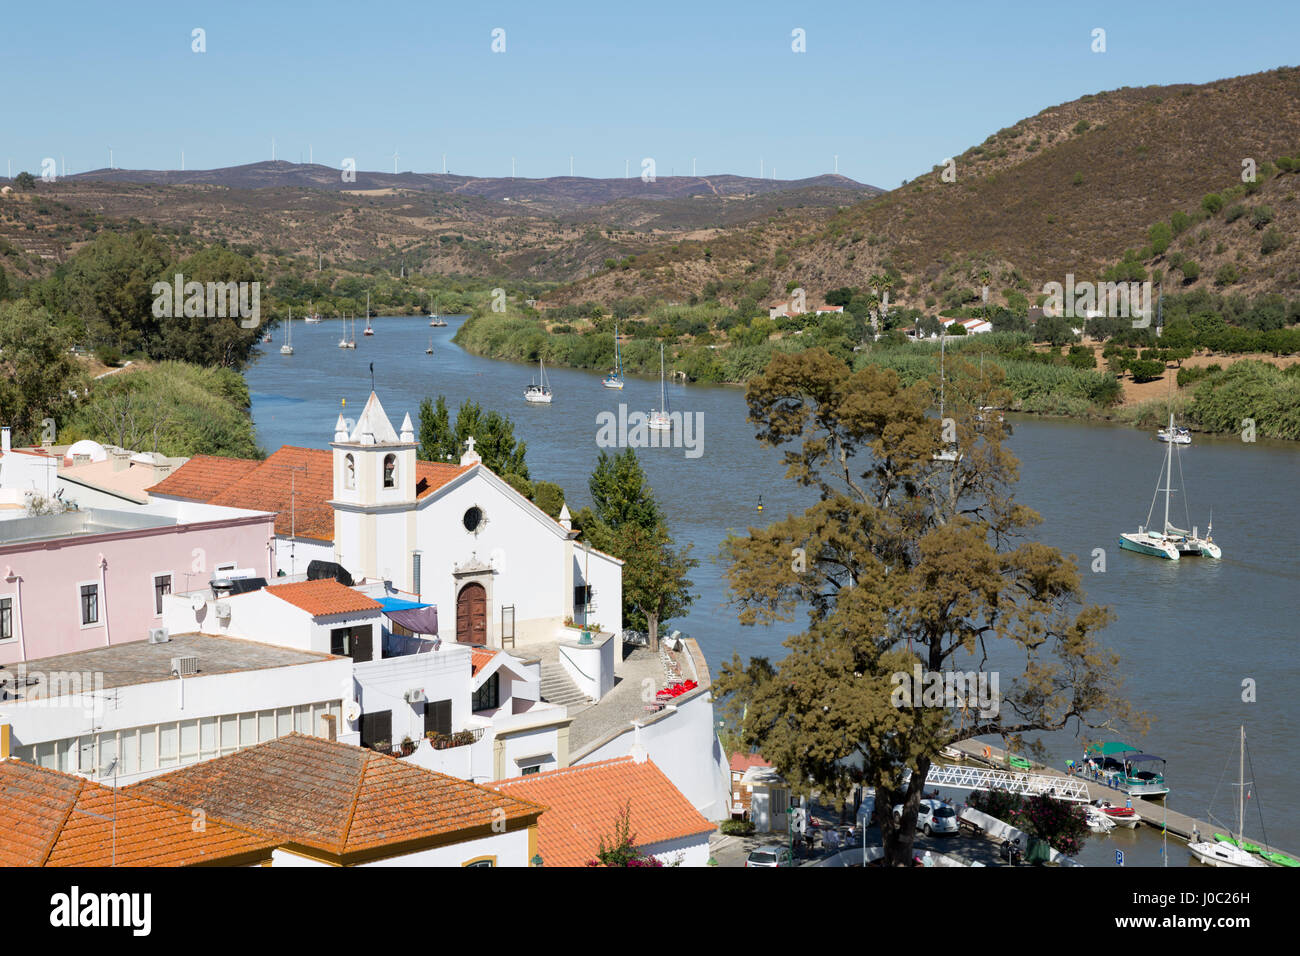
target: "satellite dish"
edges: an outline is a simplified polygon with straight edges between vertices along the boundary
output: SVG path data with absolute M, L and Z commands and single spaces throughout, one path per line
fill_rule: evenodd
M 197 595 L 192 598 L 191 605 L 192 610 L 196 612 L 203 610 L 207 603 L 205 598 L 201 595 Z
M 362 709 L 359 703 L 354 700 L 348 700 L 344 706 L 344 718 L 350 723 L 355 723 L 361 715 Z

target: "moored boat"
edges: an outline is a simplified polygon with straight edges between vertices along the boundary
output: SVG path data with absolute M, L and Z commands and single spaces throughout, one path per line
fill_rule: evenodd
M 552 391 L 546 379 L 543 360 L 539 358 L 540 383 L 535 381 L 526 387 L 524 395 L 526 401 L 535 404 L 550 404 L 553 400 Z
M 1128 744 L 1118 741 L 1089 744 L 1081 761 L 1073 769 L 1099 783 L 1134 796 L 1157 798 L 1162 797 L 1169 792 L 1164 779 L 1165 759 L 1153 754 L 1142 753 Z
M 1165 465 L 1161 477 L 1165 485 L 1163 489 L 1157 486 L 1145 525 L 1140 525 L 1137 532 L 1120 534 L 1119 546 L 1123 550 L 1174 560 L 1187 556 L 1195 556 L 1219 559 L 1222 555 L 1221 549 L 1214 543 L 1212 535 L 1212 517 L 1204 539 L 1199 534 L 1199 529 L 1194 527 L 1190 532 L 1173 526 L 1169 520 L 1169 506 L 1172 489 L 1172 461 L 1175 445 L 1183 442 L 1168 441 Z M 1158 495 L 1163 490 L 1165 494 L 1164 519 L 1161 531 L 1150 529 L 1150 522 Z M 1169 434 L 1175 433 L 1172 413 L 1169 420 Z

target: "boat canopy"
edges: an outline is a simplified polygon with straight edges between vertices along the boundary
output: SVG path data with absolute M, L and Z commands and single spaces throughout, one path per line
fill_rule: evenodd
M 1132 763 L 1143 762 L 1165 762 L 1165 758 L 1156 755 L 1143 753 L 1136 754 L 1126 754 L 1124 758 L 1126 762 Z
M 1123 742 L 1115 741 L 1091 744 L 1086 748 L 1086 754 L 1106 756 L 1134 752 L 1138 749 Z

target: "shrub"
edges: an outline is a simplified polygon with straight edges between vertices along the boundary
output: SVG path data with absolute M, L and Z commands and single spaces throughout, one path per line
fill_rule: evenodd
M 1177 235 L 1185 231 L 1192 223 L 1191 218 L 1185 213 L 1180 210 L 1174 212 L 1171 218 L 1171 226 L 1174 234 Z
M 1167 250 L 1172 238 L 1172 232 L 1168 224 L 1160 222 L 1153 225 L 1148 231 L 1148 235 L 1153 255 L 1161 255 Z
M 1143 382 L 1155 380 L 1161 376 L 1165 370 L 1165 364 L 1159 361 L 1140 359 L 1128 361 L 1128 370 L 1132 374 L 1134 382 Z
M 720 823 L 719 831 L 725 835 L 748 836 L 755 832 L 755 824 L 750 820 L 727 820 Z
M 1271 227 L 1264 234 L 1261 243 L 1261 253 L 1267 255 L 1281 248 L 1284 243 L 1282 233 L 1275 227 Z
M 1201 208 L 1212 216 L 1218 213 L 1223 206 L 1224 202 L 1222 197 L 1216 193 L 1209 193 L 1204 196 L 1201 202 Z
M 1230 223 L 1234 222 L 1245 214 L 1245 207 L 1240 204 L 1235 204 L 1228 208 L 1225 214 L 1225 222 Z
M 1200 269 L 1198 264 L 1193 260 L 1185 260 L 1181 265 L 1181 270 L 1184 276 L 1184 283 L 1190 283 L 1196 281 L 1199 277 Z
M 1257 229 L 1262 229 L 1273 221 L 1274 215 L 1270 207 L 1265 205 L 1261 205 L 1253 208 L 1250 213 L 1250 222 L 1253 227 Z
M 1215 285 L 1221 287 L 1234 284 L 1240 279 L 1240 275 L 1234 263 L 1226 263 L 1216 271 L 1214 279 Z
M 1091 125 L 1086 119 L 1082 119 L 1077 123 L 1073 129 L 1074 134 L 1081 134 L 1087 131 Z
M 1076 172 L 1072 179 L 1072 185 L 1077 186 L 1082 185 L 1084 181 L 1083 176 L 1081 172 Z

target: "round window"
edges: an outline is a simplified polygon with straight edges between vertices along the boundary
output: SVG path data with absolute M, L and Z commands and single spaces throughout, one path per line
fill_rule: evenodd
M 473 532 L 478 530 L 483 521 L 483 513 L 481 508 L 477 506 L 471 506 L 465 513 L 463 517 L 463 524 L 467 531 Z

